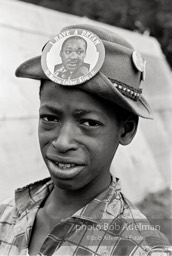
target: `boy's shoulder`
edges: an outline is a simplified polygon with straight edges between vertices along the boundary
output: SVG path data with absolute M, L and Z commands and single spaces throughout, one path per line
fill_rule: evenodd
M 8 241 L 8 239 L 11 234 L 13 225 L 14 225 L 16 218 L 17 214 L 15 202 L 15 197 L 4 200 L 0 205 L 0 241 L 2 244 L 2 241 Z
M 3 200 L 0 204 L 0 223 L 3 218 L 5 220 L 8 219 L 11 214 L 12 211 L 14 211 L 15 205 L 15 199 L 16 198 L 13 197 L 9 198 L 5 200 Z
M 5 222 L 9 223 L 24 210 L 28 205 L 29 207 L 29 202 L 32 203 L 38 201 L 43 198 L 49 190 L 52 183 L 50 178 L 49 177 L 42 180 L 36 181 L 25 186 L 21 188 L 16 189 L 14 195 L 11 197 L 4 200 L 0 203 L 0 223 Z
M 114 215 L 114 219 L 111 225 L 113 224 L 113 228 L 110 229 L 115 229 L 115 234 L 120 237 L 121 240 L 128 240 L 129 243 L 138 245 L 138 248 L 143 248 L 153 255 L 156 251 L 158 253 L 154 255 L 159 255 L 160 255 L 163 250 L 163 254 L 166 251 L 170 252 L 172 248 L 170 245 L 168 240 L 164 234 L 160 232 L 161 228 L 160 225 L 152 225 L 146 217 L 146 216 L 142 214 L 140 210 L 132 203 L 120 192 L 117 197 L 115 195 L 107 208 L 107 212 L 112 215 Z M 118 216 L 116 216 L 116 208 L 122 208 Z M 162 255 L 168 255 L 167 253 Z

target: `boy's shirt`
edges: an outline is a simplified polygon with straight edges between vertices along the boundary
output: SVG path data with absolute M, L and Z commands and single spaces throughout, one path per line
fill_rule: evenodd
M 107 189 L 85 206 L 69 218 L 62 220 L 52 231 L 42 245 L 39 255 L 53 256 L 58 255 L 66 255 L 70 256 L 89 255 L 91 256 L 108 255 L 150 255 L 154 256 L 165 255 L 170 255 L 171 247 L 165 236 L 151 226 L 145 216 L 133 205 L 125 198 L 121 192 L 119 180 L 115 178 Z M 28 255 L 28 248 L 30 237 L 36 214 L 41 204 L 49 195 L 53 188 L 53 184 L 50 178 L 48 178 L 29 185 L 21 189 L 16 190 L 15 194 L 15 198 L 3 202 L 0 206 L 0 255 Z

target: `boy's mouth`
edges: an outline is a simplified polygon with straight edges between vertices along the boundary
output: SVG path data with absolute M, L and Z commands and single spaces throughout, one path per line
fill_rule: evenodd
M 76 166 L 76 164 L 70 163 L 63 163 L 55 162 L 56 166 L 57 165 L 62 169 L 68 169 L 72 168 Z
M 86 165 L 78 165 L 71 163 L 60 163 L 56 161 L 48 160 L 48 164 L 50 172 L 57 178 L 62 179 L 71 179 L 75 177 L 80 174 L 83 170 L 85 166 Z

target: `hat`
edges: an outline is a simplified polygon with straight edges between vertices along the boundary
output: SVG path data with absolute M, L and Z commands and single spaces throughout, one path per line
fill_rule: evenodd
M 21 64 L 17 69 L 15 73 L 17 77 L 22 77 L 40 80 L 51 80 L 56 83 L 66 86 L 76 86 L 80 89 L 90 93 L 96 94 L 102 98 L 114 103 L 143 118 L 152 119 L 152 112 L 150 106 L 144 98 L 142 94 L 141 82 L 145 79 L 145 66 L 146 62 L 142 55 L 137 51 L 123 38 L 111 31 L 96 26 L 82 24 L 64 27 L 59 34 L 53 37 L 43 48 L 42 56 L 35 57 Z M 61 64 L 56 64 L 57 58 L 59 63 L 63 57 L 72 52 L 73 55 L 78 55 L 80 59 L 83 57 L 82 62 L 82 66 L 75 60 L 65 65 Z M 65 43 L 68 50 L 63 53 L 63 50 Z M 82 42 L 82 39 L 87 43 L 86 48 Z M 78 46 L 77 40 L 80 40 L 80 46 Z M 76 44 L 79 48 L 81 50 L 76 49 Z M 75 47 L 75 51 L 74 49 L 69 47 Z M 75 69 L 78 64 L 77 71 Z M 71 43 L 68 42 L 70 38 Z

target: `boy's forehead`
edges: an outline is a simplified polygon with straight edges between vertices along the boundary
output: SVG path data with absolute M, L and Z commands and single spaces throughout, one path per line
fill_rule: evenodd
M 43 104 L 47 101 L 50 105 L 55 103 L 57 107 L 63 106 L 67 104 L 69 106 L 73 106 L 80 111 L 85 111 L 85 113 L 96 112 L 101 113 L 105 112 L 109 112 L 113 107 L 113 112 L 114 110 L 116 105 L 114 104 L 110 104 L 108 101 L 104 100 L 96 95 L 91 94 L 82 90 L 77 87 L 66 87 L 59 85 L 56 84 L 50 81 L 44 81 L 44 82 L 41 87 L 41 93 L 40 91 L 41 97 L 40 97 L 42 105 Z

